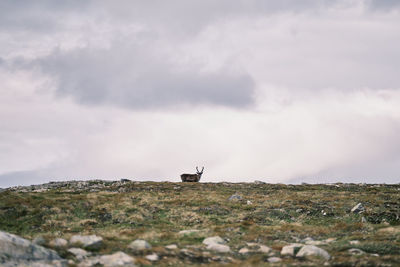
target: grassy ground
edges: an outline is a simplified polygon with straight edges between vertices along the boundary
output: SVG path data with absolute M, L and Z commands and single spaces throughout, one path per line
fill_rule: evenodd
M 101 254 L 122 251 L 132 255 L 127 247 L 130 242 L 138 238 L 147 240 L 161 259 L 157 264 L 179 266 L 203 264 L 219 265 L 223 263 L 234 266 L 268 266 L 267 255 L 260 254 L 241 255 L 237 252 L 249 242 L 261 243 L 273 248 L 276 256 L 280 257 L 280 249 L 289 243 L 301 242 L 304 238 L 310 237 L 316 240 L 335 240 L 320 247 L 328 251 L 332 258 L 326 262 L 320 259 L 301 259 L 290 257 L 282 257 L 282 261 L 275 265 L 356 266 L 400 266 L 400 185 L 357 185 L 353 184 L 311 185 L 200 183 L 137 182 L 117 183 L 94 181 L 79 189 L 69 185 L 41 192 L 33 192 L 29 190 L 7 190 L 0 193 L 0 229 L 30 239 L 42 235 L 47 241 L 59 236 L 66 239 L 75 234 L 95 234 L 104 237 L 104 246 L 94 253 Z M 227 240 L 232 253 L 218 255 L 208 252 L 202 244 L 203 237 L 218 235 Z M 367 210 L 361 214 L 351 213 L 351 208 L 361 201 Z M 205 229 L 203 233 L 184 236 L 177 233 L 186 229 Z M 177 244 L 180 249 L 186 248 L 190 253 L 182 253 L 179 249 L 175 251 L 165 250 L 164 245 Z M 358 248 L 367 253 L 361 255 L 353 255 L 347 251 L 351 248 Z M 140 255 L 135 255 L 141 265 L 151 265 Z M 232 194 L 238 194 L 243 198 L 235 201 L 227 200 Z M 58 249 L 59 253 L 68 258 L 72 258 L 66 251 Z M 359 244 L 351 244 L 350 240 L 358 240 Z

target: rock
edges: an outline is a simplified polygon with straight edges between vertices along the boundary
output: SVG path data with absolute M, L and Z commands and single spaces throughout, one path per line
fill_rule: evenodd
M 173 244 L 165 246 L 165 248 L 170 249 L 168 250 L 173 250 L 178 248 L 179 247 L 175 244 Z
M 127 247 L 130 249 L 135 252 L 143 251 L 144 250 L 151 249 L 152 247 L 147 241 L 139 239 L 136 240 L 130 243 L 131 244 Z
M 48 249 L 38 245 L 34 244 L 30 241 L 15 235 L 0 231 L 0 266 L 6 267 L 13 266 L 67 266 L 67 261 L 62 259 L 55 251 Z
M 153 262 L 153 261 L 157 261 L 159 260 L 159 256 L 156 254 L 155 253 L 145 256 L 146 259 Z
M 353 213 L 360 214 L 364 212 L 365 210 L 364 206 L 361 204 L 363 203 L 359 203 L 351 209 L 352 214 Z
M 255 247 L 257 248 L 256 252 L 262 253 L 266 253 L 267 254 L 273 251 L 272 250 L 272 249 L 267 246 L 257 243 L 247 243 L 246 242 L 247 246 L 251 247 Z
M 304 245 L 299 243 L 293 243 L 289 245 L 283 247 L 280 254 L 282 255 L 280 256 L 295 256 L 296 254 Z
M 367 223 L 368 222 L 366 218 L 364 217 L 362 217 L 361 220 L 362 223 Z
M 64 247 L 66 247 L 68 245 L 68 241 L 62 238 L 57 238 L 55 239 L 50 241 L 49 245 L 53 247 L 59 248 Z
M 226 245 L 214 243 L 207 245 L 207 249 L 210 250 L 220 253 L 225 253 L 230 252 L 230 247 Z
M 262 181 L 256 180 L 255 179 L 254 184 L 258 184 L 258 185 L 262 184 L 266 184 L 267 183 Z
M 247 200 L 246 204 L 249 205 L 251 205 L 253 203 L 249 200 Z
M 213 236 L 215 237 L 209 237 L 204 239 L 202 243 L 206 245 L 217 244 L 225 244 L 225 242 L 222 238 L 218 236 Z
M 353 245 L 357 245 L 360 244 L 360 241 L 356 240 L 353 240 L 349 241 L 349 244 Z
M 327 238 L 329 239 L 325 239 L 324 242 L 327 244 L 331 243 L 336 241 L 336 238 Z
M 32 242 L 33 242 L 33 244 L 42 246 L 42 245 L 46 244 L 46 240 L 41 236 L 37 236 L 39 237 L 34 238 Z
M 330 256 L 328 252 L 323 249 L 320 248 L 312 245 L 304 245 L 296 255 L 296 257 L 306 257 L 306 258 L 311 256 L 312 257 L 320 257 L 326 260 L 330 260 Z
M 237 252 L 240 254 L 247 254 L 251 251 L 247 248 L 242 248 Z
M 80 248 L 71 248 L 67 250 L 69 251 L 68 252 L 72 253 L 78 261 L 81 261 L 87 257 L 91 255 L 92 254 Z
M 268 262 L 273 263 L 279 262 L 283 260 L 282 259 L 278 257 L 269 257 L 268 260 Z
M 90 249 L 94 250 L 99 249 L 102 245 L 102 241 L 103 241 L 102 237 L 101 237 L 94 235 L 83 236 L 81 235 L 75 235 L 70 238 L 70 243 L 73 245 L 77 245 L 81 246 L 86 249 Z
M 237 201 L 242 200 L 242 197 L 240 195 L 236 194 L 233 195 L 228 198 L 229 201 Z
M 355 255 L 360 255 L 365 254 L 365 252 L 359 249 L 355 248 L 352 248 L 348 250 L 349 253 Z
M 88 267 L 95 266 L 114 267 L 121 266 L 132 267 L 137 266 L 133 263 L 135 263 L 135 259 L 132 257 L 128 255 L 123 252 L 117 252 L 115 253 L 110 255 L 106 255 L 94 257 L 89 258 L 79 264 L 78 267 Z

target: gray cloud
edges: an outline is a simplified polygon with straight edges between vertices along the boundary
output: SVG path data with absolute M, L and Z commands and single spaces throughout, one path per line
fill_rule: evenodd
M 111 104 L 135 109 L 152 108 L 161 108 L 171 106 L 188 104 L 192 105 L 205 104 L 241 107 L 251 105 L 253 101 L 254 81 L 248 74 L 230 70 L 226 68 L 217 71 L 209 72 L 201 71 L 198 66 L 186 65 L 181 69 L 167 56 L 154 52 L 152 46 L 132 44 L 115 44 L 109 49 L 96 49 L 86 48 L 69 51 L 55 51 L 49 56 L 36 61 L 43 72 L 56 78 L 57 84 L 56 93 L 61 96 L 72 96 L 82 104 Z

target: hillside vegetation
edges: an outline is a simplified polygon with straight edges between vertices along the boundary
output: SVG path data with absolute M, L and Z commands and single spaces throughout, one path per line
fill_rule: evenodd
M 70 267 L 83 262 L 67 250 L 72 245 L 56 246 L 51 241 L 58 237 L 68 240 L 75 235 L 96 235 L 104 238 L 101 246 L 90 250 L 92 256 L 108 254 L 121 251 L 135 258 L 137 265 L 182 266 L 207 264 L 211 265 L 240 266 L 298 265 L 311 266 L 400 266 L 400 185 L 333 184 L 327 185 L 294 185 L 254 183 L 176 183 L 164 182 L 102 181 L 97 180 L 84 182 L 67 182 L 51 183 L 37 186 L 8 188 L 0 193 L 0 230 L 18 235 L 31 240 L 40 237 L 44 238 L 43 246 L 56 250 L 61 257 L 68 259 Z M 295 256 L 298 251 L 305 244 L 321 248 L 329 254 L 329 258 L 318 255 Z M 203 244 L 204 238 L 219 236 L 230 251 L 225 252 Z M 130 243 L 137 239 L 146 240 L 152 247 L 140 251 L 129 248 Z M 284 247 L 296 243 L 300 245 L 294 249 L 293 255 L 282 253 Z M 146 256 L 156 254 L 159 258 L 153 259 Z M 178 248 L 165 247 L 174 243 Z M 183 230 L 201 230 L 183 232 Z M 352 208 L 361 203 L 358 208 Z

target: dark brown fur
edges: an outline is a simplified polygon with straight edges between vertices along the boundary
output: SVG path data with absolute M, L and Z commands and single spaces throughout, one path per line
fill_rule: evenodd
M 198 167 L 196 167 L 197 173 L 195 174 L 182 174 L 181 177 L 182 182 L 199 182 L 203 173 L 204 169 L 204 166 L 200 172 L 198 169 Z

